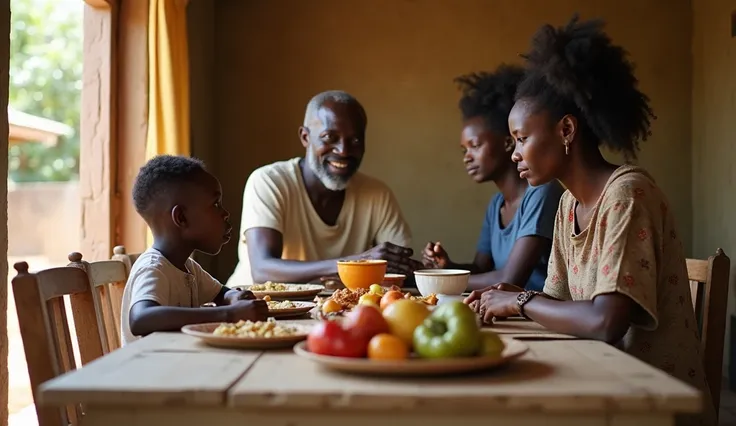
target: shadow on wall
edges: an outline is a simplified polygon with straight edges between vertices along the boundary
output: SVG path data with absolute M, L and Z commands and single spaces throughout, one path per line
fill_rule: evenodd
M 8 256 L 42 256 L 53 262 L 66 263 L 68 253 L 79 249 L 81 238 L 81 209 L 78 181 L 67 182 L 9 183 L 8 192 L 8 235 L 9 243 Z

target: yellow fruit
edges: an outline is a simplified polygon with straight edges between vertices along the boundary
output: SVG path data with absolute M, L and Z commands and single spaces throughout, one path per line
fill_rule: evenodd
M 409 347 L 399 338 L 390 334 L 382 333 L 373 337 L 369 342 L 367 353 L 369 359 L 390 360 L 397 360 L 406 359 L 409 354 Z
M 363 304 L 374 305 L 378 307 L 380 303 L 381 296 L 376 294 L 368 293 L 361 296 L 360 297 L 358 303 L 362 305 Z
M 329 299 L 323 304 L 321 309 L 323 313 L 327 314 L 328 313 L 337 312 L 342 310 L 342 306 L 338 303 L 333 300 Z
M 505 348 L 505 344 L 498 334 L 493 332 L 485 331 L 481 333 L 481 342 L 479 354 L 480 356 L 495 357 L 500 356 Z
M 384 289 L 378 284 L 372 284 L 369 288 L 370 293 L 373 294 L 380 296 L 382 296 L 384 293 Z
M 389 325 L 391 333 L 402 340 L 408 347 L 412 346 L 414 330 L 428 317 L 431 312 L 426 304 L 406 299 L 399 299 L 384 308 L 383 315 Z

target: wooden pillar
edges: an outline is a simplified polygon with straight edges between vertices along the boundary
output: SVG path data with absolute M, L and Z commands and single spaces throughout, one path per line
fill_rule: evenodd
M 118 21 L 118 57 L 122 59 L 117 62 L 118 106 L 117 169 L 115 220 L 116 226 L 116 245 L 124 245 L 128 253 L 138 253 L 146 250 L 146 224 L 134 209 L 131 196 L 133 183 L 139 169 L 145 162 L 146 139 L 148 124 L 148 26 L 149 0 L 136 0 L 120 2 Z
M 8 391 L 9 387 L 8 370 L 8 338 L 7 331 L 8 289 L 6 278 L 0 286 L 0 426 L 7 426 L 8 420 Z M 10 26 L 10 0 L 0 0 L 0 47 L 0 111 L 7 111 L 8 100 L 9 70 L 9 52 L 10 46 L 9 42 Z M 7 209 L 7 179 L 1 179 L 0 186 L 1 201 L 0 206 L 0 249 L 4 254 L 0 260 L 0 276 L 7 277 L 8 273 L 7 254 L 8 250 Z M 0 114 L 0 152 L 8 152 L 8 135 L 9 131 L 7 114 Z M 5 177 L 8 173 L 8 161 L 0 161 L 0 172 Z
M 115 177 L 115 139 L 116 111 L 115 60 L 116 3 L 111 0 L 85 0 L 84 19 L 83 82 L 80 133 L 80 193 L 82 200 L 82 233 L 81 250 L 85 258 L 93 260 L 107 259 L 111 257 L 114 244 L 113 184 Z
M 131 196 L 133 182 L 138 170 L 145 160 L 148 105 L 148 59 L 147 54 L 148 0 L 125 1 L 107 0 L 86 0 L 85 18 L 84 81 L 81 129 L 80 185 L 82 197 L 82 252 L 86 259 L 99 260 L 111 258 L 113 246 L 124 245 L 130 254 L 145 250 L 145 224 L 133 207 Z

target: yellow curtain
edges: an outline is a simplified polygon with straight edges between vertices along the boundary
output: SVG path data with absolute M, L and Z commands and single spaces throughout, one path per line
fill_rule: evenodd
M 183 155 L 190 155 L 190 124 L 189 69 L 186 14 L 187 0 L 150 0 L 148 33 L 149 53 L 149 96 L 148 129 L 146 148 L 146 160 L 160 154 Z M 147 232 L 147 243 L 149 247 L 152 243 L 152 236 L 149 228 Z

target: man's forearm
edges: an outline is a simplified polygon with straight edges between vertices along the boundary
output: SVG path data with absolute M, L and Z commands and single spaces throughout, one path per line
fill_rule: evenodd
M 252 263 L 251 270 L 252 275 L 255 282 L 260 283 L 268 281 L 273 281 L 295 283 L 304 283 L 313 282 L 321 277 L 337 274 L 337 259 L 318 261 L 303 261 L 287 260 L 276 258 L 264 259 Z

